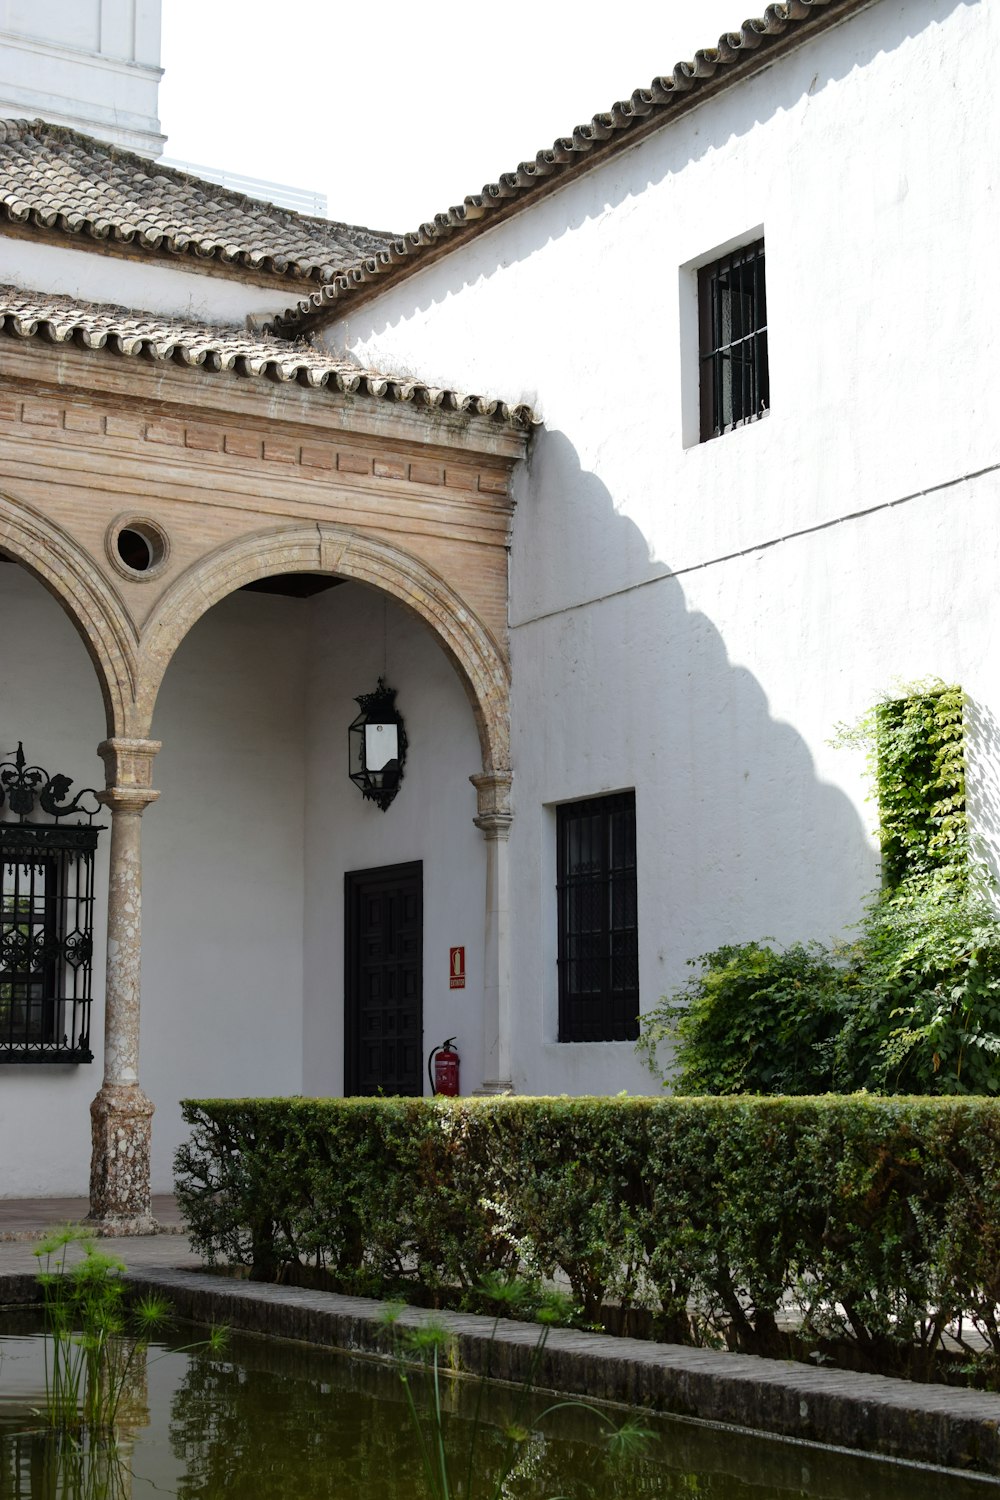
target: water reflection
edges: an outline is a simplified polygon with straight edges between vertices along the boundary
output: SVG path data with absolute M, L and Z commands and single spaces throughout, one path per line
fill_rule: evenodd
M 147 1392 L 136 1391 L 134 1441 L 124 1429 L 117 1448 L 76 1455 L 43 1432 L 29 1430 L 41 1372 L 40 1344 L 0 1339 L 0 1500 L 139 1500 L 167 1495 L 186 1500 L 424 1500 L 428 1495 L 412 1426 L 396 1373 L 377 1362 L 256 1338 L 238 1337 L 223 1356 L 150 1348 L 148 1425 L 138 1426 Z M 900 1468 L 799 1445 L 777 1443 L 651 1416 L 656 1441 L 646 1456 L 610 1467 L 595 1417 L 571 1408 L 554 1414 L 516 1446 L 514 1467 L 502 1490 L 503 1500 L 591 1500 L 637 1500 L 650 1495 L 662 1500 L 892 1500 L 981 1500 L 1000 1495 L 1000 1485 Z M 456 1498 L 487 1500 L 505 1451 L 504 1428 L 516 1417 L 528 1427 L 550 1398 L 538 1397 L 532 1412 L 517 1411 L 518 1393 L 491 1387 L 469 1469 L 477 1383 L 447 1380 L 444 1385 L 445 1435 Z M 188 1344 L 193 1336 L 186 1329 L 173 1343 Z

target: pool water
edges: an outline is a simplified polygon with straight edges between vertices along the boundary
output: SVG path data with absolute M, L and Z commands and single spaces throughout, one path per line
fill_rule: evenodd
M 0 1341 L 0 1500 L 234 1500 L 432 1500 L 398 1371 L 380 1361 L 245 1335 L 233 1335 L 222 1354 L 178 1347 L 204 1335 L 187 1327 L 149 1350 L 147 1365 L 129 1389 L 116 1462 L 97 1456 L 88 1466 L 57 1450 L 32 1413 L 44 1396 L 43 1350 L 35 1314 L 15 1314 Z M 943 1500 L 1000 1500 L 1000 1483 L 939 1473 L 664 1417 L 642 1416 L 652 1435 L 643 1454 L 618 1461 L 609 1457 L 599 1417 L 571 1405 L 550 1415 L 514 1445 L 514 1466 L 498 1492 L 502 1500 L 640 1500 Z M 520 1394 L 502 1386 L 485 1388 L 478 1425 L 473 1421 L 479 1389 L 475 1380 L 443 1380 L 444 1440 L 454 1498 L 491 1500 L 509 1446 L 503 1430 L 515 1421 L 529 1430 L 552 1399 L 535 1393 L 528 1410 L 519 1410 Z M 411 1383 L 418 1406 L 429 1400 L 428 1381 L 419 1375 Z M 616 1427 L 630 1414 L 604 1408 Z

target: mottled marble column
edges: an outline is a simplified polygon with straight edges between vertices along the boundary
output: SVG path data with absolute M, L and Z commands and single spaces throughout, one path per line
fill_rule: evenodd
M 151 789 L 152 761 L 160 746 L 158 741 L 115 738 L 100 744 L 99 753 L 105 761 L 107 788 L 99 797 L 112 814 L 108 905 L 105 1016 L 104 1082 L 92 1105 L 92 1149 L 89 1221 L 106 1234 L 141 1234 L 155 1231 L 150 1198 L 150 1143 L 153 1106 L 138 1085 L 141 956 L 141 818 L 146 806 L 160 795 Z
M 504 1094 L 514 1092 L 511 1077 L 511 1000 L 509 908 L 508 841 L 512 817 L 510 806 L 511 772 L 500 771 L 470 777 L 478 796 L 478 814 L 474 820 L 486 839 L 487 874 L 483 961 L 484 979 L 483 1031 L 484 1039 L 483 1079 L 475 1094 Z

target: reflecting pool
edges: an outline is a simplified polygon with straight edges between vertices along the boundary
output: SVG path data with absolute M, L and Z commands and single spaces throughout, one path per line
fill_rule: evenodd
M 82 1460 L 38 1430 L 44 1393 L 43 1352 L 35 1314 L 11 1315 L 0 1341 L 0 1500 L 136 1500 L 166 1496 L 186 1500 L 432 1500 L 399 1373 L 381 1361 L 244 1335 L 233 1335 L 222 1354 L 180 1349 L 201 1334 L 187 1327 L 149 1349 L 147 1362 L 130 1383 L 123 1409 L 118 1451 Z M 488 1387 L 476 1424 L 477 1381 L 445 1379 L 442 1384 L 443 1434 L 454 1498 L 491 1500 L 514 1425 L 525 1430 L 513 1444 L 514 1465 L 498 1494 L 505 1500 L 585 1500 L 638 1500 L 638 1496 L 672 1500 L 953 1500 L 1000 1498 L 1000 1484 L 937 1473 L 668 1418 L 643 1416 L 651 1437 L 643 1453 L 619 1460 L 609 1455 L 599 1417 L 570 1405 L 538 1421 L 551 1399 L 537 1394 L 523 1411 L 517 1391 Z M 412 1381 L 418 1407 L 430 1400 L 428 1381 L 421 1375 Z M 606 1408 L 616 1427 L 629 1414 Z

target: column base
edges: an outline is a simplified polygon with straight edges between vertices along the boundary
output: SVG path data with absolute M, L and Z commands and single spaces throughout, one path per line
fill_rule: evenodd
M 503 1079 L 495 1079 L 493 1080 L 485 1080 L 473 1093 L 473 1097 L 497 1097 L 513 1095 L 515 1091 L 511 1080 Z
M 91 1104 L 92 1130 L 92 1153 L 90 1187 L 90 1211 L 86 1223 L 100 1235 L 146 1235 L 156 1233 L 158 1228 L 151 1212 L 150 1171 L 151 1118 L 155 1107 L 138 1086 L 104 1085 Z

